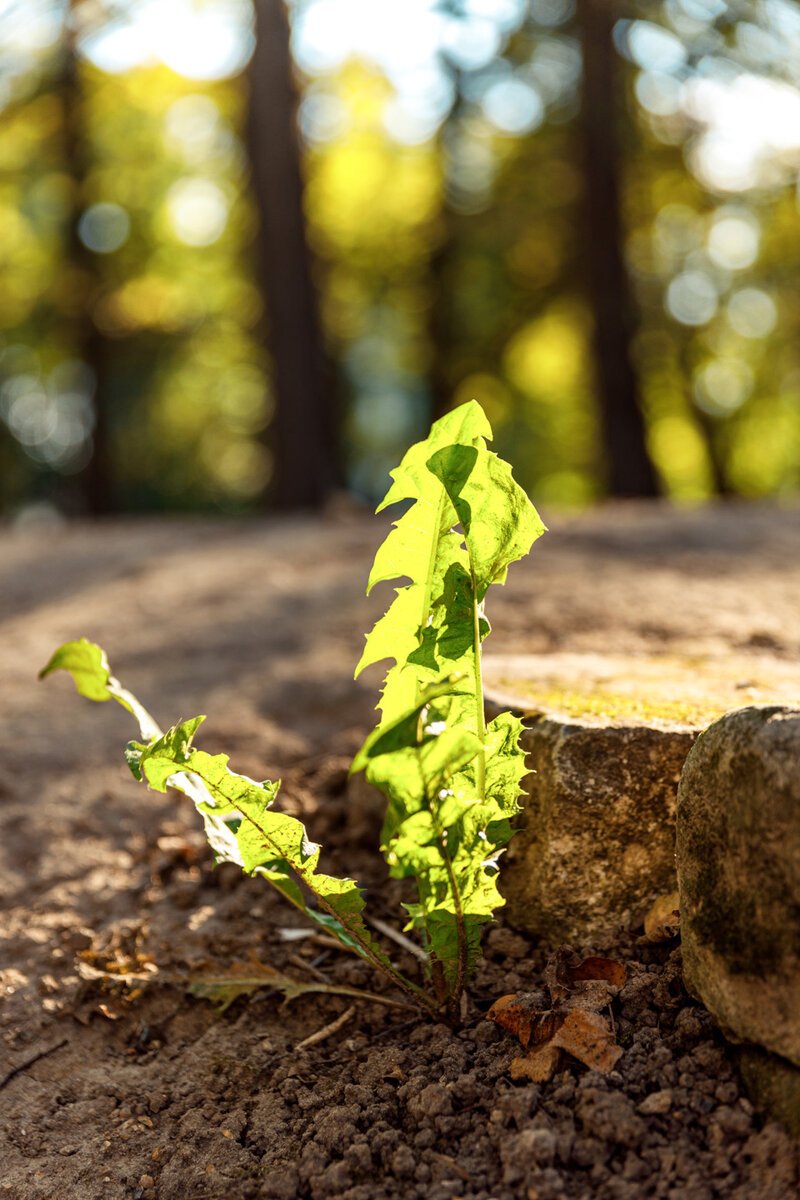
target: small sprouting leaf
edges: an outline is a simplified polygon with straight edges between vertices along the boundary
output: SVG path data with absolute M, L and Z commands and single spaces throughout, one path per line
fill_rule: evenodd
M 97 645 L 84 638 L 78 641 L 67 642 L 58 648 L 48 663 L 39 673 L 40 680 L 59 668 L 66 670 L 72 675 L 79 694 L 95 701 L 104 702 L 112 697 L 109 689 L 110 671 L 105 652 Z
M 161 734 L 159 726 L 133 694 L 127 691 L 111 673 L 106 655 L 102 648 L 84 638 L 79 640 L 65 643 L 58 648 L 48 663 L 39 673 L 40 680 L 58 669 L 67 670 L 72 676 L 79 694 L 91 700 L 102 702 L 112 698 L 133 714 L 139 724 L 142 737 L 148 740 Z

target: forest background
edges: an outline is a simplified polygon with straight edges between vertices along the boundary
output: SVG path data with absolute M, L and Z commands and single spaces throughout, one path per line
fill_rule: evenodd
M 543 509 L 583 506 L 606 495 L 664 495 L 685 503 L 722 495 L 789 497 L 800 489 L 800 211 L 800 3 L 786 0 L 292 0 L 0 0 L 0 509 L 20 524 L 78 514 L 196 511 L 227 513 L 320 507 L 342 491 L 369 503 L 386 490 L 388 470 L 437 414 L 474 396 L 483 404 L 519 480 Z

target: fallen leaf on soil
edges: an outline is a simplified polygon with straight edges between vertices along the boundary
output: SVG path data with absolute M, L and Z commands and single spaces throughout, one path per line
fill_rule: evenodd
M 502 997 L 495 1002 L 489 1010 L 486 1017 L 517 1037 L 523 1046 L 527 1048 L 532 1043 L 537 1046 L 551 1038 L 556 1026 L 555 1014 L 550 1010 L 543 1010 L 540 1003 L 537 1008 L 537 1003 L 540 999 L 541 993 L 520 993 Z
M 613 1070 L 623 1052 L 622 1048 L 615 1043 L 614 1034 L 609 1024 L 600 1014 L 590 1011 L 575 1009 L 567 1014 L 563 1022 L 552 1038 L 551 1045 L 562 1049 L 589 1067 L 602 1073 L 607 1073 Z
M 590 957 L 585 959 L 575 967 L 567 967 L 566 972 L 569 986 L 584 981 L 604 981 L 615 987 L 621 987 L 625 980 L 627 972 L 625 965 L 617 961 L 601 957 Z
M 497 1000 L 487 1012 L 486 1017 L 517 1037 L 524 1047 L 532 1047 L 528 1054 L 514 1060 L 511 1065 L 512 1078 L 528 1078 L 538 1083 L 551 1078 L 557 1069 L 562 1050 L 595 1070 L 606 1073 L 613 1069 L 623 1050 L 616 1045 L 612 1027 L 600 1013 L 618 993 L 626 977 L 625 965 L 614 960 L 596 957 L 588 958 L 575 965 L 569 963 L 570 948 L 562 945 L 544 968 L 543 976 L 550 998 L 550 1007 L 543 992 L 532 992 L 506 995 Z
M 350 987 L 319 981 L 299 981 L 259 961 L 253 954 L 248 962 L 240 962 L 218 971 L 200 974 L 174 974 L 151 969 L 148 973 L 100 970 L 84 960 L 78 963 L 78 972 L 85 980 L 100 980 L 108 984 L 123 984 L 140 988 L 144 985 L 163 984 L 178 987 L 197 997 L 208 999 L 221 1015 L 238 997 L 266 987 L 283 992 L 287 1001 L 309 993 L 322 993 L 342 995 L 407 1009 L 412 1006 L 393 998 Z
M 552 1078 L 557 1072 L 562 1056 L 561 1050 L 551 1042 L 531 1051 L 526 1055 L 515 1058 L 511 1063 L 510 1072 L 512 1080 L 527 1079 L 537 1083 L 545 1082 Z
M 680 929 L 679 895 L 677 891 L 657 898 L 646 915 L 644 922 L 644 935 L 638 939 L 640 944 L 651 944 L 671 940 L 679 935 Z

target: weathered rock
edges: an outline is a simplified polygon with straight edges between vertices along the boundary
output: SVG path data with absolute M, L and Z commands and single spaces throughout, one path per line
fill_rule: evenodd
M 677 853 L 685 982 L 733 1040 L 754 1043 L 800 1066 L 800 708 L 773 705 L 746 708 L 728 714 L 703 733 L 688 758 L 681 779 L 678 798 Z
M 531 768 L 520 826 L 501 864 L 502 890 L 507 899 L 506 914 L 511 923 L 551 942 L 576 941 L 612 932 L 624 924 L 639 920 L 656 897 L 676 890 L 674 843 L 677 780 L 697 733 L 722 712 L 746 699 L 788 695 L 796 678 L 785 663 L 748 656 L 727 655 L 708 659 L 584 654 L 487 657 L 484 666 L 488 716 L 508 707 L 526 717 L 522 742 Z
M 743 1046 L 739 1052 L 739 1065 L 743 1079 L 753 1103 L 782 1122 L 796 1137 L 800 1139 L 800 1068 L 780 1057 L 753 1046 Z

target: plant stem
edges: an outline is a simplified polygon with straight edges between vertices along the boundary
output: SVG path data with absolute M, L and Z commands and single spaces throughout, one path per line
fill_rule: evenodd
M 390 979 L 416 1002 L 430 1013 L 436 1013 L 436 1004 L 423 990 L 406 978 L 395 968 L 376 955 L 370 946 L 359 934 L 357 930 L 344 925 L 340 916 L 326 898 L 315 890 L 308 878 L 290 863 L 292 869 L 313 894 L 320 905 L 339 923 L 343 926 L 359 947 L 364 958 Z M 242 817 L 252 823 L 264 839 L 265 843 L 271 846 L 280 858 L 282 852 L 267 832 L 252 816 L 242 810 Z
M 481 657 L 482 653 L 480 631 L 480 606 L 477 599 L 477 583 L 471 554 L 467 543 L 473 599 L 473 620 L 476 720 L 476 732 L 481 745 L 478 755 L 477 772 L 478 793 L 480 802 L 485 803 L 486 758 L 484 745 L 486 735 L 482 681 L 482 668 Z
M 424 588 L 420 619 L 418 643 L 421 648 L 423 642 L 425 629 L 430 615 L 432 586 L 436 563 L 439 540 L 438 536 L 428 560 L 427 574 Z M 448 495 L 443 487 L 440 491 L 436 512 L 434 529 L 440 530 L 442 510 Z M 420 702 L 420 685 L 418 675 L 415 684 L 415 704 Z
M 468 950 L 465 923 L 458 885 L 449 852 L 447 848 L 446 833 L 440 824 L 433 800 L 429 794 L 420 756 L 417 754 L 424 799 L 429 812 L 447 874 L 455 910 L 458 953 L 455 983 L 447 998 L 448 1011 L 451 1019 L 457 1017 L 460 999 L 466 983 Z

